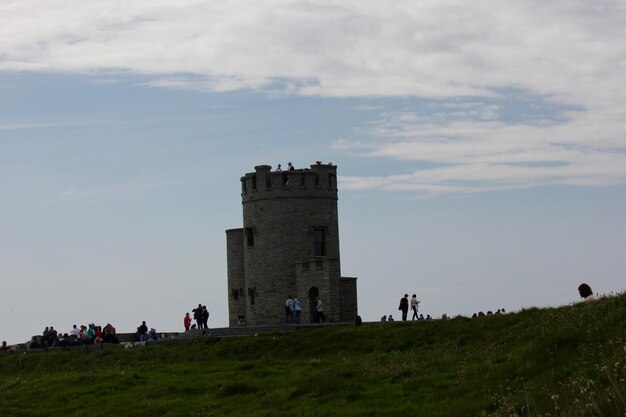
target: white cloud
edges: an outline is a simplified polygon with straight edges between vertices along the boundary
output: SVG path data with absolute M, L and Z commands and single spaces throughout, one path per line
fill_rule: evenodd
M 448 120 L 436 111 L 430 116 L 406 112 L 385 114 L 384 118 L 359 130 L 361 138 L 353 142 L 343 139 L 336 141 L 335 148 L 357 153 L 365 157 L 389 158 L 427 164 L 409 173 L 370 177 L 344 177 L 342 187 L 350 189 L 384 189 L 394 191 L 414 190 L 427 193 L 444 192 L 471 192 L 544 185 L 570 185 L 607 186 L 626 182 L 626 120 L 620 117 L 626 108 L 591 112 L 587 111 L 571 112 L 569 120 L 537 124 L 532 121 L 521 123 L 508 123 L 497 120 L 482 120 L 480 111 L 470 111 L 479 105 L 475 103 L 471 106 L 461 106 L 467 110 L 459 120 L 457 112 L 452 112 Z
M 415 171 L 410 175 L 347 180 L 353 188 L 386 186 L 437 190 L 474 190 L 546 184 L 611 184 L 624 181 L 625 116 L 626 50 L 626 5 L 621 1 L 493 1 L 467 2 L 431 0 L 384 2 L 369 0 L 328 1 L 268 0 L 252 2 L 240 0 L 209 1 L 119 0 L 6 0 L 0 4 L 0 70 L 116 73 L 120 71 L 150 75 L 149 86 L 197 89 L 203 91 L 261 90 L 292 94 L 337 97 L 424 97 L 453 100 L 425 115 L 410 110 L 387 115 L 374 124 L 363 127 L 360 143 L 340 142 L 336 148 L 356 150 L 365 156 L 434 162 L 443 166 Z M 480 101 L 499 98 L 510 88 L 543 97 L 558 106 L 571 105 L 579 109 L 558 122 L 547 117 L 511 123 L 502 120 L 500 105 Z M 475 97 L 476 103 L 454 101 L 460 97 Z
M 152 74 L 193 74 L 189 82 L 209 89 L 264 88 L 280 79 L 290 84 L 296 93 L 332 96 L 412 95 L 437 97 L 487 95 L 492 87 L 517 87 L 537 92 L 554 94 L 569 102 L 603 105 L 624 97 L 615 87 L 617 81 L 624 81 L 626 11 L 623 3 L 615 1 L 589 2 L 556 1 L 547 3 L 537 1 L 460 3 L 449 1 L 380 2 L 363 0 L 342 2 L 270 1 L 153 1 L 15 0 L 0 4 L 0 69 L 77 71 L 122 70 Z

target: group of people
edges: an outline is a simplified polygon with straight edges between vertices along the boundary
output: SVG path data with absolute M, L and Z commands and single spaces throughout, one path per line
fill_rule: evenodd
M 288 162 L 288 165 L 287 170 L 283 171 L 282 168 L 281 164 L 278 164 L 276 169 L 275 172 L 282 172 L 282 181 L 283 185 L 287 185 L 289 177 L 288 176 L 288 171 L 294 171 L 295 169 L 291 162 Z
M 301 310 L 302 312 L 301 300 L 297 296 L 293 297 L 289 295 L 285 302 L 285 324 L 292 324 L 290 323 L 301 324 Z
M 419 320 L 420 318 L 418 314 L 418 309 L 420 302 L 417 297 L 414 293 L 409 301 L 409 294 L 405 294 L 400 300 L 398 310 L 402 311 L 402 321 L 406 321 L 408 316 L 409 306 L 413 313 L 412 320 Z M 394 321 L 391 315 L 389 316 L 393 320 L 388 321 Z
M 193 320 L 195 320 L 195 324 L 192 323 L 192 318 L 189 312 L 186 313 L 183 320 L 185 331 L 189 330 L 202 329 L 208 329 L 208 321 L 210 314 L 206 306 L 206 305 L 199 304 L 196 308 L 192 309 L 193 316 Z
M 285 324 L 293 324 L 291 323 L 300 324 L 301 320 L 302 305 L 301 301 L 297 296 L 293 297 L 289 295 L 286 300 L 284 305 L 285 313 Z M 319 295 L 315 297 L 315 313 L 314 322 L 319 323 L 327 322 L 324 313 L 323 304 Z
M 390 314 L 389 316 L 385 315 L 382 316 L 380 320 L 382 322 L 393 322 L 396 320 L 392 317 L 394 316 Z M 420 314 L 417 320 L 432 320 L 432 319 L 431 315 L 427 315 L 425 318 L 423 314 Z M 442 318 L 447 318 L 447 317 L 444 313 L 444 317 L 443 315 Z
M 507 311 L 503 308 L 499 309 L 494 313 L 492 310 L 487 311 L 486 315 L 483 311 L 479 311 L 478 313 L 473 313 L 472 318 L 475 318 L 495 315 L 503 314 Z
M 149 328 L 144 320 L 141 325 L 137 327 L 136 338 L 137 341 L 146 342 L 157 342 L 161 340 L 155 328 Z
M 103 327 L 91 323 L 87 326 L 81 324 L 80 329 L 76 324 L 68 333 L 60 333 L 52 326 L 47 326 L 42 333 L 42 335 L 33 337 L 29 346 L 31 349 L 38 348 L 54 347 L 73 346 L 88 344 L 95 344 L 108 343 L 117 344 L 119 341 L 116 335 L 116 328 L 109 323 Z

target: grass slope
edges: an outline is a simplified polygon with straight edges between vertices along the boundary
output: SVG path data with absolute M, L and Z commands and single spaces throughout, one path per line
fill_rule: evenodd
M 626 393 L 626 331 L 626 294 L 595 301 L 554 309 L 530 309 L 518 313 L 475 319 L 458 318 L 442 321 L 366 325 L 358 327 L 307 329 L 288 334 L 217 340 L 175 341 L 147 347 L 93 353 L 51 352 L 0 355 L 0 415 L 5 416 L 324 416 L 553 416 L 624 416 Z

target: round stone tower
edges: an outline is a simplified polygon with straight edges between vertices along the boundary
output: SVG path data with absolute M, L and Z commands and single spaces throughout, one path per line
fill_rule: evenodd
M 328 321 L 351 321 L 356 314 L 356 278 L 341 278 L 340 265 L 337 201 L 337 188 L 336 165 L 317 163 L 308 168 L 273 173 L 270 166 L 264 165 L 255 167 L 255 172 L 248 173 L 241 178 L 243 213 L 243 228 L 227 230 L 229 305 L 229 325 L 272 325 L 285 323 L 284 303 L 288 295 L 297 296 L 302 300 L 302 322 L 311 322 L 315 317 L 315 297 L 319 294 L 324 305 L 324 312 Z

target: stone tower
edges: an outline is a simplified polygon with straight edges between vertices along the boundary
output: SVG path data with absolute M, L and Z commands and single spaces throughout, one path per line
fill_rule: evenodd
M 316 163 L 309 168 L 274 173 L 268 165 L 255 166 L 255 172 L 245 174 L 241 179 L 243 214 L 243 228 L 227 230 L 227 265 L 229 305 L 229 325 L 275 325 L 284 323 L 284 304 L 288 295 L 298 296 L 302 303 L 302 323 L 314 322 L 315 314 L 315 297 L 319 295 L 323 303 L 326 320 L 332 322 L 351 322 L 357 314 L 356 278 L 341 277 L 338 226 L 336 165 Z

